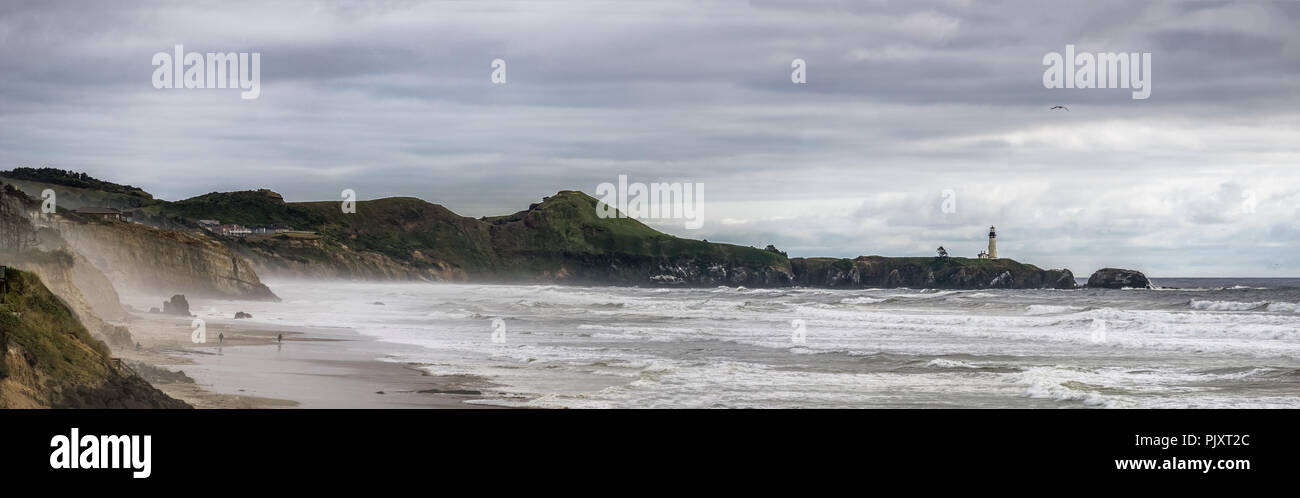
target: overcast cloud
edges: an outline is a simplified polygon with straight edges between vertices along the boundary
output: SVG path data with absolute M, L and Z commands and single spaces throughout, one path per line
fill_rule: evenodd
M 702 182 L 706 187 L 705 228 L 686 231 L 681 222 L 652 224 L 675 235 L 753 245 L 775 244 L 795 256 L 916 255 L 943 245 L 956 255 L 973 256 L 984 246 L 987 226 L 999 226 L 999 255 L 1084 275 L 1101 266 L 1134 267 L 1156 276 L 1300 276 L 1300 1 L 1091 2 L 994 1 L 312 2 L 61 2 L 8 0 L 0 8 L 0 168 L 47 166 L 84 171 L 174 200 L 217 190 L 272 188 L 292 200 L 336 199 L 345 187 L 362 197 L 417 196 L 472 216 L 508 214 L 561 189 L 593 190 L 625 173 L 634 181 Z M 191 52 L 261 52 L 261 98 L 241 101 L 237 90 L 157 90 L 151 84 L 153 53 L 170 52 L 177 43 Z M 1066 43 L 1088 52 L 1151 52 L 1154 66 L 1151 98 L 1135 101 L 1128 90 L 1044 89 L 1042 55 L 1063 51 Z M 492 85 L 490 60 L 506 59 L 508 84 Z M 808 61 L 808 84 L 790 83 L 793 58 Z M 944 189 L 956 192 L 957 212 L 941 212 Z

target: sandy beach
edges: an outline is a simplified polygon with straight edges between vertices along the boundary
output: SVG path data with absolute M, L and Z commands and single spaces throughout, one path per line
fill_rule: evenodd
M 382 360 L 393 345 L 377 348 L 375 340 L 345 328 L 312 329 L 251 323 L 240 320 L 206 318 L 206 344 L 192 343 L 192 318 L 143 312 L 133 311 L 127 323 L 138 348 L 114 348 L 114 352 L 159 389 L 198 408 L 489 408 L 465 402 L 480 398 L 493 384 L 472 376 L 431 376 L 416 365 Z

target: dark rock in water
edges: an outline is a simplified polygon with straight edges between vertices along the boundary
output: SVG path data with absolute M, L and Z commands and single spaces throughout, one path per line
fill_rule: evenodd
M 159 308 L 155 307 L 151 307 L 149 311 L 149 313 L 157 314 L 162 312 L 161 311 Z
M 386 303 L 375 301 L 377 302 L 370 303 L 373 305 L 384 306 L 385 304 Z
M 185 296 L 179 294 L 173 296 L 170 300 L 163 303 L 163 313 L 166 314 L 189 317 L 191 316 L 189 304 Z
M 1103 268 L 1093 273 L 1085 286 L 1089 288 L 1106 288 L 1111 289 L 1134 288 L 1148 289 L 1151 288 L 1149 280 L 1140 271 L 1112 268 Z
M 1067 269 L 1053 269 L 1049 270 L 1045 270 L 1044 277 L 1044 287 L 1056 289 L 1073 289 L 1077 287 L 1077 283 L 1071 271 Z
M 244 312 L 241 311 L 236 313 L 234 318 L 237 319 L 250 319 L 254 317 L 251 314 Z

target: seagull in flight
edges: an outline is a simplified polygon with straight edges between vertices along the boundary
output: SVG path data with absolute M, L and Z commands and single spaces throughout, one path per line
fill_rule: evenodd
M 1050 107 L 1049 110 L 1063 109 L 1067 111 L 1068 112 L 1069 111 L 1068 107 L 1061 105 Z

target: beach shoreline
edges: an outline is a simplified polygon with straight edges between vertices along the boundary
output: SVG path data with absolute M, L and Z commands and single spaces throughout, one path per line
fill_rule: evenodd
M 377 340 L 346 328 L 311 328 L 246 322 L 242 320 L 203 318 L 206 329 L 206 343 L 192 343 L 192 317 L 132 311 L 126 323 L 138 348 L 115 347 L 114 354 L 134 367 L 146 380 L 165 393 L 198 408 L 237 409 L 281 408 L 431 408 L 454 409 L 495 408 L 490 405 L 465 403 L 484 398 L 484 392 L 495 386 L 483 378 L 462 375 L 440 376 L 428 374 L 416 364 L 384 360 L 394 348 L 389 343 L 377 348 Z

